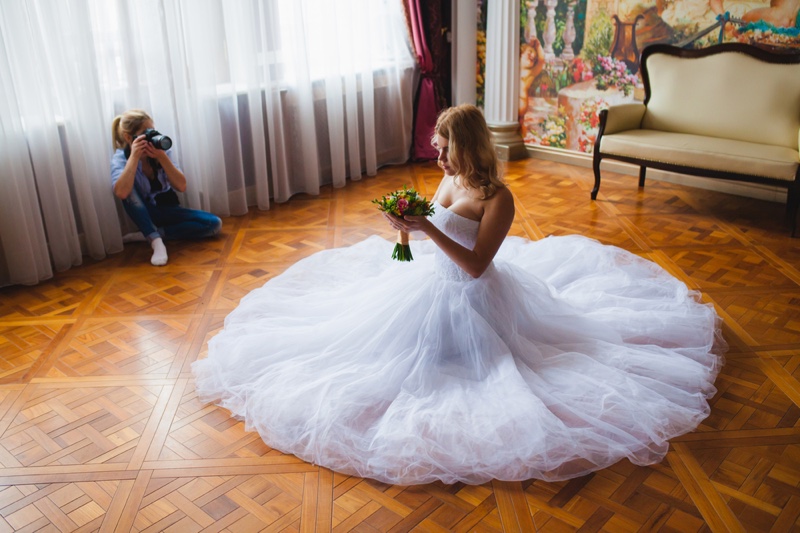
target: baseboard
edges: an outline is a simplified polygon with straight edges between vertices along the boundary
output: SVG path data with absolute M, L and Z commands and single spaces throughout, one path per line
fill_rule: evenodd
M 647 169 L 647 179 L 673 183 L 768 201 L 785 204 L 787 194 L 785 189 L 768 185 L 699 177 L 652 169 Z M 587 168 L 592 168 L 592 155 L 545 147 L 526 146 L 529 156 Z M 610 160 L 603 160 L 600 169 L 638 177 L 640 167 L 627 163 Z

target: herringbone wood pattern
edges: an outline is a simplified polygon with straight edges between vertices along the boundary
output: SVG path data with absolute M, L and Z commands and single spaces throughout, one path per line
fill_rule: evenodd
M 432 196 L 440 176 L 432 163 L 388 168 L 342 189 L 325 188 L 319 197 L 300 196 L 266 211 L 226 219 L 222 236 L 210 241 L 169 244 L 170 265 L 151 268 L 147 244 L 131 244 L 119 255 L 71 270 L 37 286 L 0 289 L 0 531 L 563 531 L 800 531 L 800 239 L 789 239 L 779 205 L 655 181 L 639 191 L 634 177 L 607 174 L 597 202 L 589 201 L 592 178 L 588 169 L 533 159 L 508 164 L 506 174 L 519 211 L 510 233 L 534 239 L 577 232 L 625 248 L 662 265 L 717 307 L 731 352 L 719 377 L 711 414 L 694 433 L 675 439 L 663 463 L 642 468 L 625 461 L 591 475 L 564 482 L 493 482 L 479 486 L 434 484 L 404 487 L 340 475 L 272 449 L 222 409 L 198 402 L 189 369 L 192 361 L 206 356 L 207 344 L 242 297 L 304 257 L 324 248 L 349 245 L 375 234 L 394 237 L 369 200 L 407 183 Z

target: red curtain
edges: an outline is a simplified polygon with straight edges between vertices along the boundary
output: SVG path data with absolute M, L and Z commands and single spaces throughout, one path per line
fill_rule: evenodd
M 409 27 L 412 42 L 421 73 L 420 81 L 415 101 L 414 127 L 412 149 L 412 160 L 437 159 L 438 153 L 430 144 L 438 114 L 441 109 L 436 93 L 435 74 L 435 67 L 431 52 L 428 45 L 420 0 L 404 0 L 404 9 Z

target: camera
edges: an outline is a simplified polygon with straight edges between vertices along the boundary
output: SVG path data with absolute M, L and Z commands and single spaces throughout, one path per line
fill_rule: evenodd
M 156 130 L 151 128 L 147 128 L 143 134 L 148 142 L 149 142 L 156 148 L 162 150 L 168 150 L 172 145 L 172 140 L 167 136 L 162 134 Z

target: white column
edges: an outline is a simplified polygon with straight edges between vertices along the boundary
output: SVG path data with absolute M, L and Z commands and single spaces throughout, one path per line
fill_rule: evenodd
M 546 14 L 546 20 L 543 51 L 546 62 L 551 63 L 555 60 L 555 55 L 553 46 L 556 36 L 555 13 L 555 9 L 558 3 L 558 0 L 545 0 L 544 3 L 547 9 Z
M 487 20 L 485 94 L 485 105 L 484 114 L 490 129 L 494 135 L 498 153 L 502 159 L 510 160 L 528 157 L 521 137 L 518 112 L 520 77 L 519 70 L 520 0 L 489 0 L 488 5 Z
M 538 38 L 535 22 L 536 15 L 536 11 L 539 1 L 540 0 L 526 0 L 527 16 L 526 38 L 529 43 L 533 38 Z
M 453 53 L 452 70 L 452 100 L 454 105 L 466 103 L 475 104 L 477 87 L 476 80 L 477 45 L 477 3 L 473 0 L 468 1 L 458 0 L 451 0 L 453 26 L 451 48 Z
M 575 58 L 572 44 L 575 40 L 576 36 L 576 30 L 574 24 L 574 11 L 576 0 L 568 0 L 567 22 L 563 36 L 564 44 L 564 48 L 561 55 L 561 59 L 566 62 L 568 62 Z

